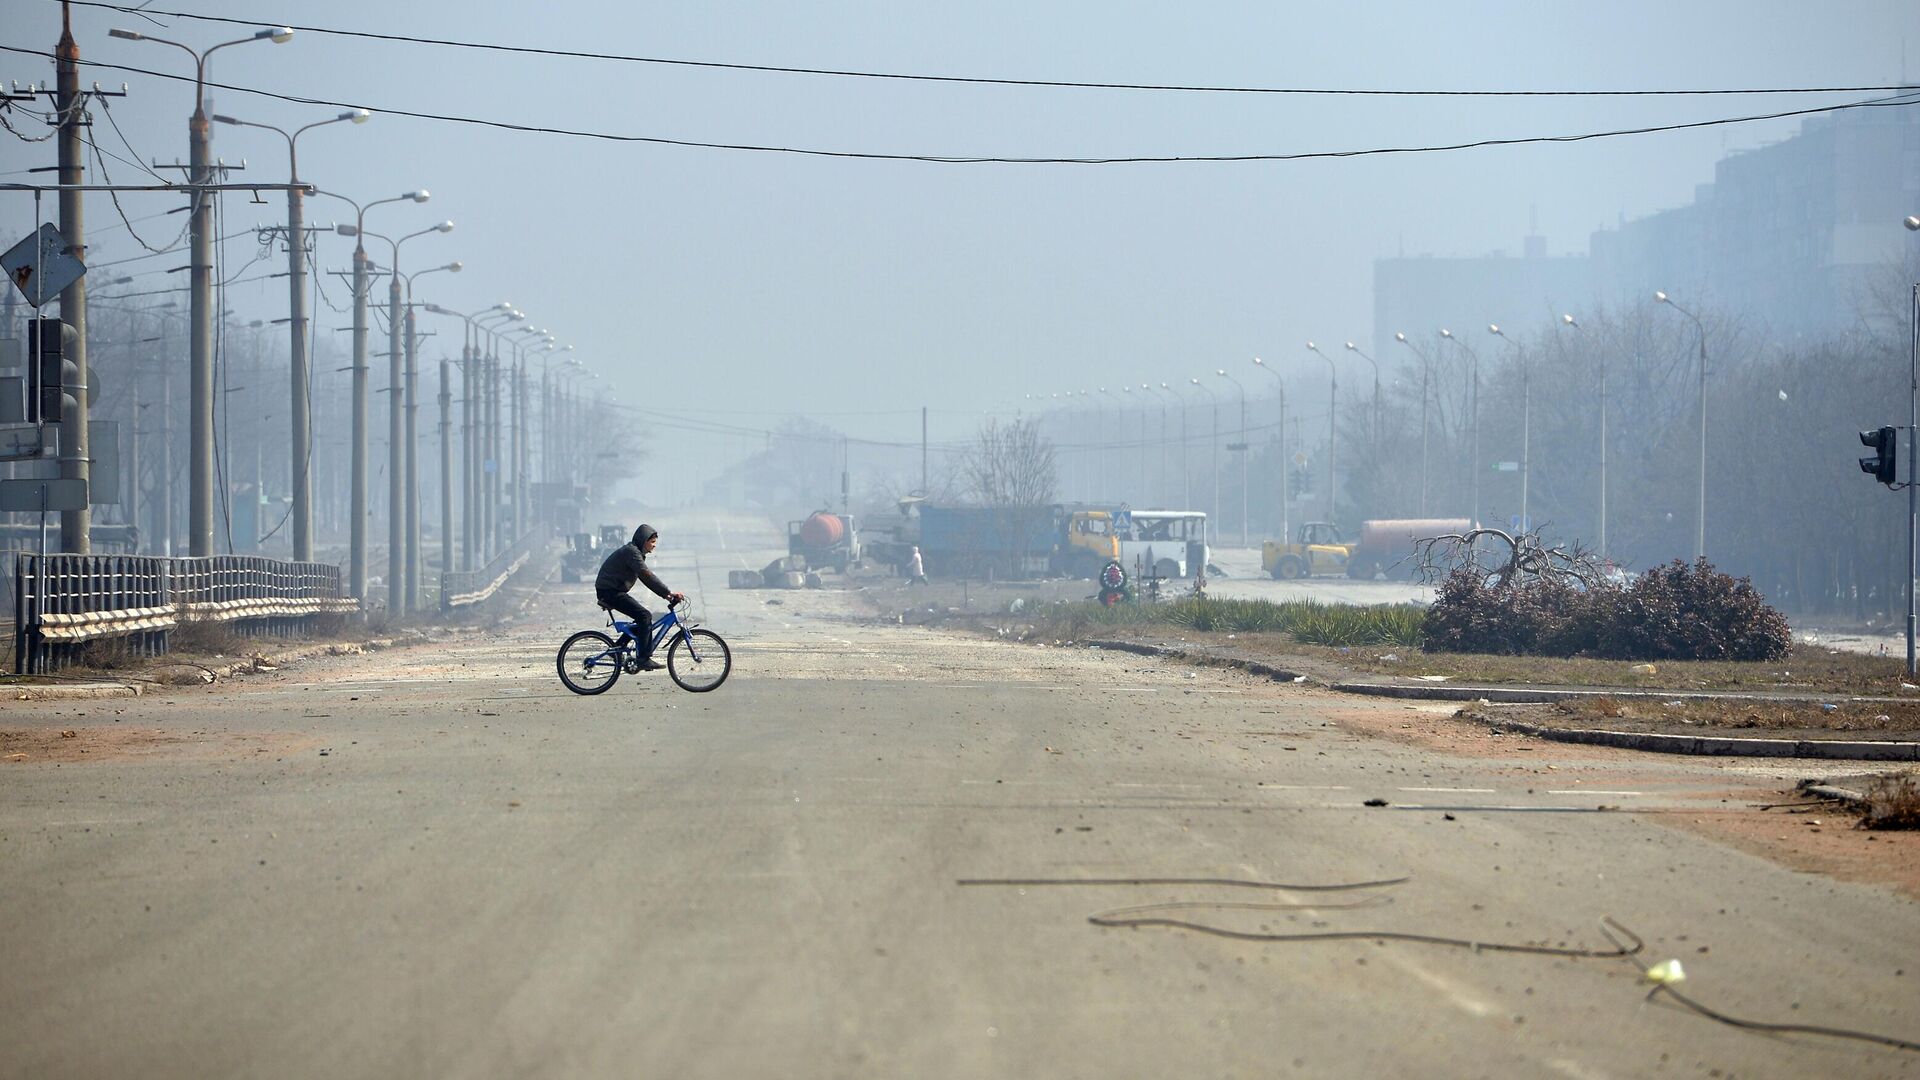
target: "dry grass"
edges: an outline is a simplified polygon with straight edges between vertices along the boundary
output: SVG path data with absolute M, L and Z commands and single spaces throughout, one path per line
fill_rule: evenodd
M 1920 785 L 1912 774 L 1895 774 L 1878 778 L 1867 792 L 1866 811 L 1861 823 L 1864 828 L 1880 830 L 1920 828 Z
M 1920 731 L 1920 702 L 1790 702 L 1677 699 L 1662 702 L 1656 699 L 1623 700 L 1603 697 L 1555 703 L 1546 714 L 1551 726 L 1586 727 L 1601 726 L 1681 734 L 1700 734 L 1708 731 L 1733 735 L 1783 732 L 1887 734 Z
M 1433 674 L 1451 676 L 1453 681 L 1480 683 L 1525 683 L 1549 686 L 1607 686 L 1652 690 L 1794 691 L 1842 695 L 1891 696 L 1911 694 L 1920 702 L 1920 692 L 1901 690 L 1905 667 L 1900 659 L 1849 653 L 1801 643 L 1784 662 L 1660 661 L 1651 673 L 1633 670 L 1646 665 L 1625 661 L 1462 654 L 1434 654 L 1398 649 L 1319 649 L 1300 645 L 1297 650 L 1364 672 L 1413 676 Z M 1400 659 L 1388 661 L 1382 657 L 1390 652 Z

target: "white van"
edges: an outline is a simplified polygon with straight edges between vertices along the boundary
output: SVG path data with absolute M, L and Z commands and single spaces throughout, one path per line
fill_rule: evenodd
M 1113 523 L 1120 548 L 1120 562 L 1129 574 L 1157 572 L 1164 577 L 1195 577 L 1211 559 L 1206 540 L 1206 513 L 1197 511 L 1133 510 L 1116 512 Z

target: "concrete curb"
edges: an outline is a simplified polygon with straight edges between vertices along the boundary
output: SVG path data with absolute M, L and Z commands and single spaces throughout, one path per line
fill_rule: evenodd
M 1588 729 L 1557 729 L 1513 721 L 1482 720 L 1485 725 L 1497 732 L 1516 733 L 1551 741 L 1606 746 L 1650 752 L 1693 755 L 1853 760 L 1920 761 L 1920 743 L 1829 740 L 1793 740 L 1657 734 Z
M 42 684 L 6 683 L 0 686 L 0 693 L 18 701 L 89 700 L 140 696 L 144 689 L 138 684 L 126 683 L 88 682 L 68 684 Z
M 1429 684 L 1415 685 L 1344 682 L 1331 684 L 1331 688 L 1345 693 L 1403 699 L 1447 700 L 1454 701 L 1483 700 L 1502 703 L 1552 703 L 1574 699 L 1607 698 L 1638 700 L 1685 700 L 1818 703 L 1832 701 L 1867 703 L 1897 703 L 1916 699 L 1846 695 L 1793 695 L 1617 688 L 1554 689 L 1548 688 Z
M 1920 761 L 1920 742 L 1760 739 L 1625 732 L 1608 730 L 1551 728 L 1515 721 L 1482 720 L 1489 728 L 1552 741 L 1606 746 L 1650 752 L 1704 756 L 1737 756 L 1853 760 Z M 1525 703 L 1550 703 L 1572 699 L 1600 697 L 1665 700 L 1684 699 L 1750 701 L 1780 701 L 1778 696 L 1691 692 L 1599 689 L 1578 690 L 1430 685 L 1413 686 L 1351 682 L 1330 684 L 1333 690 L 1350 694 L 1407 699 Z M 1172 648 L 1122 641 L 1090 640 L 1078 644 L 1112 651 L 1237 668 L 1285 682 L 1305 682 L 1305 676 L 1256 661 L 1209 656 Z M 1890 701 L 1895 699 L 1847 697 L 1849 701 Z
M 1306 675 L 1261 662 L 1229 657 L 1208 656 L 1160 646 L 1146 645 L 1126 641 L 1090 640 L 1078 642 L 1080 646 L 1153 657 L 1180 660 L 1185 662 L 1229 667 L 1266 677 L 1279 682 L 1297 683 L 1306 681 Z

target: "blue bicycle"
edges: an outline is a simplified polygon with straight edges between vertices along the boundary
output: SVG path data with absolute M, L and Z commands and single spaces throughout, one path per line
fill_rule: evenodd
M 642 657 L 635 634 L 637 623 L 615 618 L 609 610 L 609 620 L 618 637 L 594 630 L 577 632 L 562 643 L 556 661 L 559 678 L 568 689 L 584 696 L 602 693 L 611 687 L 623 672 L 638 674 Z M 649 629 L 654 654 L 666 643 L 666 667 L 673 682 L 684 690 L 699 693 L 715 690 L 728 678 L 731 666 L 730 648 L 718 634 L 682 620 L 673 604 Z

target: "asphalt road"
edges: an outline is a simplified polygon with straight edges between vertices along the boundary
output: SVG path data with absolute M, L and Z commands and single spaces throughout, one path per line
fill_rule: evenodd
M 553 678 L 552 650 L 567 630 L 597 621 L 584 587 L 550 587 L 521 621 L 429 646 L 308 662 L 227 685 L 111 702 L 0 703 L 0 729 L 68 728 L 94 754 L 0 764 L 0 1075 L 25 1077 L 386 1076 L 928 1077 L 1917 1075 L 1920 1055 L 1832 1039 L 1742 1032 L 1647 997 L 1635 964 L 1381 940 L 1248 941 L 1165 927 L 1098 928 L 1090 913 L 1156 903 L 1264 903 L 1282 908 L 1180 908 L 1155 914 L 1262 934 L 1391 931 L 1485 942 L 1607 949 L 1598 921 L 1608 915 L 1647 940 L 1644 962 L 1681 958 L 1691 994 L 1738 1016 L 1920 1036 L 1920 907 L 1896 891 L 1796 871 L 1674 826 L 1735 790 L 1786 786 L 1790 765 L 1638 757 L 1558 745 L 1453 753 L 1390 734 L 1427 707 L 1364 701 L 1098 651 L 1024 646 L 866 620 L 857 595 L 725 590 L 726 569 L 764 564 L 776 535 L 761 523 L 699 514 L 663 521 L 662 572 L 736 648 L 733 678 L 715 694 L 691 695 L 650 673 L 594 699 L 569 696 Z M 1188 885 L 959 885 L 963 879 L 1141 878 L 1234 878 L 1321 886 L 1407 877 L 1400 885 L 1321 893 Z

